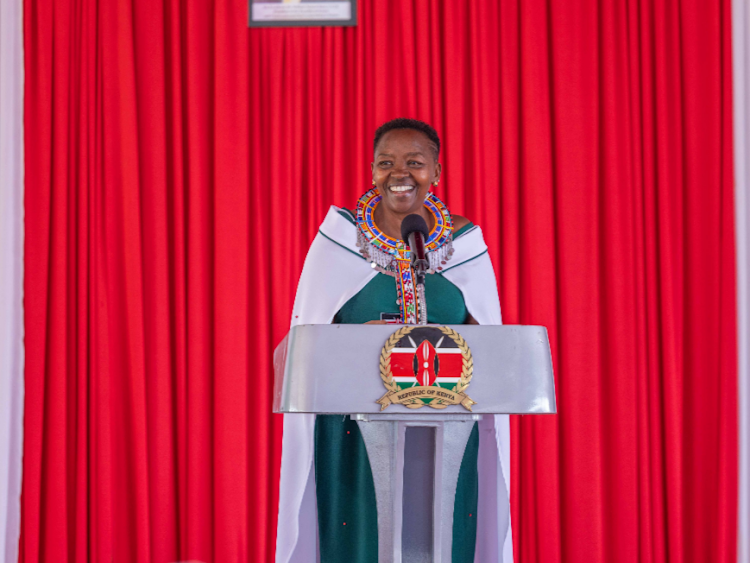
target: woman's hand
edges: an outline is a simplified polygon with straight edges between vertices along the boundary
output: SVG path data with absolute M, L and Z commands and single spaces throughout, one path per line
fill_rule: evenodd
M 467 312 L 467 315 L 464 324 L 479 325 L 479 323 L 471 314 Z

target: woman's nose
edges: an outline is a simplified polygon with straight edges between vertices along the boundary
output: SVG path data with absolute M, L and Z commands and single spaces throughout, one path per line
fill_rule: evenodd
M 400 178 L 408 176 L 409 172 L 409 171 L 406 165 L 405 164 L 397 165 L 399 164 L 395 165 L 392 171 L 392 175 L 393 175 Z

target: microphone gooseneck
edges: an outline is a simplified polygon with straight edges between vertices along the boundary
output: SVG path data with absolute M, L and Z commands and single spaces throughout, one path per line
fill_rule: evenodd
M 427 315 L 425 289 L 424 285 L 426 272 L 429 267 L 429 261 L 426 254 L 425 244 L 430 232 L 425 221 L 419 214 L 410 214 L 403 219 L 401 226 L 401 230 L 402 240 L 409 245 L 411 257 L 411 264 L 415 274 L 416 290 L 419 303 L 419 324 L 427 324 Z

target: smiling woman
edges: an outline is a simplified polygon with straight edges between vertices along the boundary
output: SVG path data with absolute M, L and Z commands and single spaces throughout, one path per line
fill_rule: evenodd
M 291 324 L 353 323 L 387 323 L 416 324 L 421 306 L 416 294 L 409 247 L 401 238 L 401 223 L 409 214 L 420 214 L 430 230 L 425 245 L 430 266 L 424 283 L 428 322 L 440 324 L 501 324 L 501 318 L 495 276 L 480 229 L 463 217 L 454 216 L 431 190 L 441 180 L 440 139 L 434 128 L 420 121 L 400 118 L 385 123 L 375 132 L 371 188 L 359 199 L 355 210 L 332 207 L 309 251 L 299 283 Z M 318 545 L 321 562 L 378 562 L 377 508 L 370 460 L 357 423 L 346 416 L 285 415 L 277 554 L 277 562 L 307 561 Z M 483 561 L 512 560 L 509 505 L 509 440 L 508 417 L 485 417 L 474 429 L 464 454 L 458 481 L 453 527 L 452 562 L 469 562 L 480 556 Z

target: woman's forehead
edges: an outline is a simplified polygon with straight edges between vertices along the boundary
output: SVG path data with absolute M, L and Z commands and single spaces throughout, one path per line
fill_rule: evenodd
M 424 154 L 435 153 L 435 148 L 427 135 L 422 132 L 417 130 L 416 129 L 396 129 L 389 131 L 383 135 L 376 148 L 375 154 L 385 154 L 391 151 L 420 153 Z

